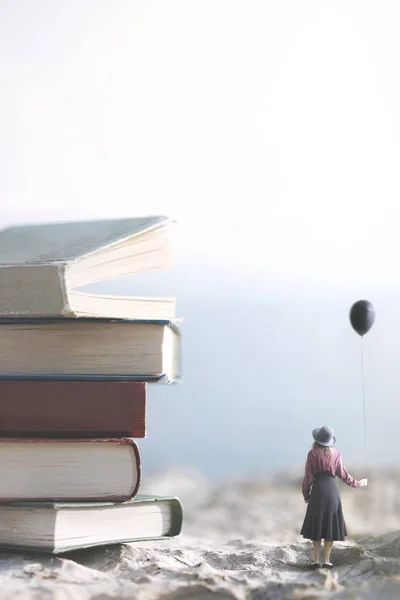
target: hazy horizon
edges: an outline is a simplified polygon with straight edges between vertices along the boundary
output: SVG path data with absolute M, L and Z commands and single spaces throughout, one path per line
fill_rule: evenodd
M 301 468 L 312 441 L 311 429 L 328 423 L 337 430 L 338 445 L 348 465 L 355 466 L 361 475 L 365 469 L 362 391 L 361 382 L 360 339 L 350 326 L 348 315 L 351 304 L 359 298 L 352 287 L 325 286 L 324 290 L 291 282 L 268 283 L 246 273 L 234 280 L 216 273 L 204 283 L 211 270 L 198 264 L 195 274 L 204 285 L 185 284 L 186 277 L 194 275 L 184 266 L 175 269 L 96 285 L 96 289 L 115 293 L 170 292 L 177 290 L 178 314 L 183 316 L 183 383 L 169 387 L 149 386 L 148 439 L 141 443 L 145 465 L 153 470 L 177 466 L 193 467 L 211 478 Z M 376 322 L 364 339 L 365 383 L 367 414 L 368 463 L 371 467 L 396 466 L 400 443 L 396 434 L 397 392 L 400 378 L 397 374 L 396 335 L 400 327 L 400 317 L 397 313 L 400 291 L 372 284 L 366 287 L 377 311 Z

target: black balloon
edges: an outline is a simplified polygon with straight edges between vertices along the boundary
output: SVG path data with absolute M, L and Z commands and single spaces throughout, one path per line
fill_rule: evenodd
M 349 317 L 351 324 L 354 330 L 362 337 L 369 331 L 374 323 L 375 319 L 375 310 L 373 305 L 369 301 L 365 300 L 360 300 L 355 302 L 351 308 Z

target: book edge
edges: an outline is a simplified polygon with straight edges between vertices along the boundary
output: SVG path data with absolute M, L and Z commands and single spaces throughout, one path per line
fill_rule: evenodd
M 45 547 L 18 545 L 4 544 L 0 542 L 0 550 L 5 549 L 3 550 L 13 551 L 17 553 L 22 551 L 43 554 L 61 555 L 76 551 L 99 547 L 103 547 L 128 544 L 133 543 L 168 540 L 180 534 L 172 534 L 158 537 L 131 538 L 127 540 L 120 541 L 122 540 L 109 541 L 102 543 L 96 543 L 79 546 L 71 546 L 66 548 L 60 549 L 49 547 Z
M 92 502 L 88 501 L 72 502 L 29 501 L 20 501 L 4 502 L 0 503 L 0 508 L 2 506 L 26 508 L 39 508 L 42 510 L 55 510 L 64 509 L 85 508 L 89 509 L 94 508 L 110 507 L 115 505 L 122 506 L 129 506 L 133 504 L 140 504 L 162 502 L 177 502 L 182 509 L 182 505 L 178 496 L 168 495 L 144 494 L 139 494 L 134 497 L 123 502 L 111 501 L 106 501 Z
M 135 233 L 130 234 L 113 238 L 113 240 L 106 244 L 100 245 L 90 251 L 79 254 L 70 259 L 41 262 L 34 262 L 30 263 L 26 262 L 20 263 L 0 263 L 0 269 L 10 267 L 25 267 L 30 268 L 35 267 L 39 267 L 47 265 L 53 265 L 57 266 L 62 265 L 65 267 L 72 264 L 81 259 L 89 256 L 95 252 L 108 249 L 111 246 L 118 242 L 123 242 L 131 238 L 134 238 L 145 233 L 158 228 L 162 225 L 172 224 L 174 221 L 171 217 L 161 215 L 152 217 L 151 216 L 143 217 L 131 217 L 126 219 L 128 220 L 134 218 L 153 218 L 159 220 Z M 22 228 L 33 224 L 27 224 L 25 225 L 16 225 L 7 227 L 0 231 L 0 236 L 3 231 L 14 228 Z M 71 223 L 69 220 L 65 222 L 46 223 L 46 225 L 55 225 Z M 43 225 L 43 223 L 36 223 L 37 226 Z M 75 223 L 82 223 L 80 220 Z
M 158 375 L 104 375 L 52 375 L 41 374 L 39 375 L 29 375 L 23 374 L 13 375 L 5 374 L 7 375 L 0 374 L 0 380 L 7 380 L 12 381 L 16 380 L 31 381 L 56 381 L 100 381 L 139 382 L 157 384 L 170 384 L 175 383 L 181 380 L 181 376 L 179 379 L 172 379 L 169 374 L 164 374 Z

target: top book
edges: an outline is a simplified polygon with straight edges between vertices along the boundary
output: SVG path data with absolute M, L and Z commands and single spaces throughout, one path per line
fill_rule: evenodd
M 148 217 L 112 220 L 38 224 L 12 227 L 0 231 L 0 315 L 10 317 L 18 316 L 51 317 L 97 317 L 141 319 L 173 319 L 175 315 L 175 298 L 121 297 L 82 292 L 78 288 L 92 283 L 134 274 L 172 267 L 172 249 L 170 239 L 171 220 L 164 216 L 150 216 Z

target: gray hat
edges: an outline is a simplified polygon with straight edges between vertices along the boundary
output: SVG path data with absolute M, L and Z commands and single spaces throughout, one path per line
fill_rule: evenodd
M 315 441 L 319 444 L 326 447 L 334 445 L 336 441 L 335 434 L 334 430 L 327 426 L 322 426 L 324 427 L 314 429 L 312 432 L 312 435 Z

